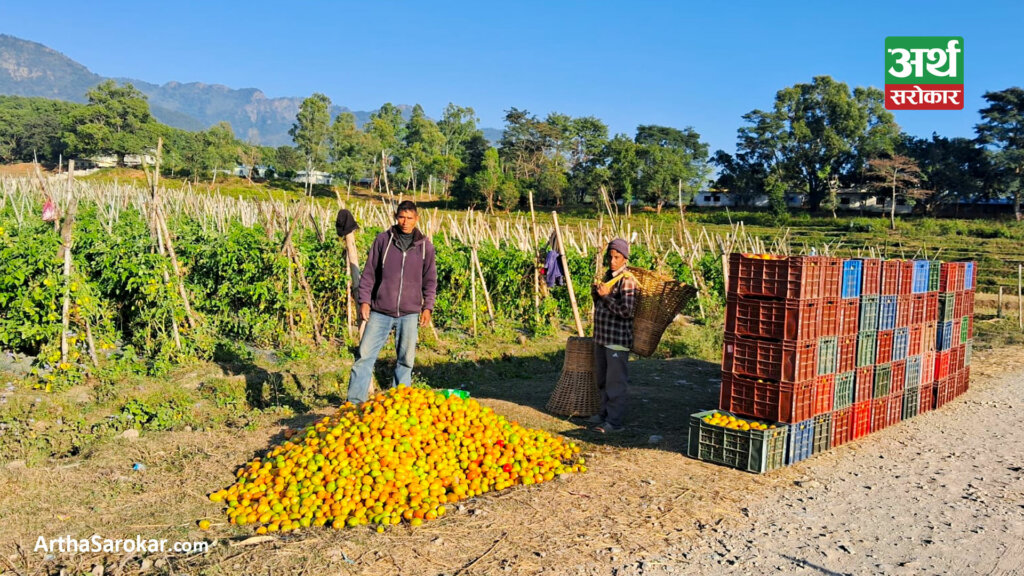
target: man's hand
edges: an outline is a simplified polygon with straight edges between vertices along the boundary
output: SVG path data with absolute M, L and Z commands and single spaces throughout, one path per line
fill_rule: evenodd
M 608 296 L 611 292 L 611 288 L 603 283 L 598 283 L 596 287 L 597 294 L 602 298 Z
M 370 316 L 370 307 L 369 303 L 361 303 L 360 306 L 360 317 L 363 321 L 367 321 Z
M 420 314 L 419 325 L 424 327 L 430 325 L 432 316 L 432 311 L 428 309 L 424 309 Z

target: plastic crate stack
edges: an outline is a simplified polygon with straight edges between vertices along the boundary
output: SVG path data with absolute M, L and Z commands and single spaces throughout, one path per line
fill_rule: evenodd
M 691 415 L 688 450 L 690 456 L 759 473 L 788 465 L 927 411 L 967 389 L 973 324 L 974 263 L 831 258 L 816 256 L 787 257 L 764 255 L 731 254 L 729 262 L 729 278 L 719 412 L 775 425 L 767 430 L 734 430 L 708 424 L 704 419 L 716 410 Z
M 971 360 L 973 348 L 974 318 L 974 298 L 977 268 L 974 262 L 951 262 L 942 264 L 939 270 L 938 286 L 940 291 L 938 297 L 937 328 L 935 346 L 933 397 L 929 408 L 937 408 L 965 392 L 969 386 Z

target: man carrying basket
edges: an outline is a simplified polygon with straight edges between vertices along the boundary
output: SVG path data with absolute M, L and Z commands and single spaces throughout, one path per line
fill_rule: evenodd
M 587 421 L 597 425 L 595 430 L 604 433 L 621 431 L 624 427 L 627 403 L 627 391 L 629 379 L 627 363 L 630 349 L 633 345 L 633 322 L 638 291 L 637 279 L 627 270 L 629 251 L 629 244 L 621 238 L 615 238 L 609 243 L 607 251 L 610 265 L 602 280 L 595 280 L 591 290 L 594 303 L 594 376 L 601 395 L 600 411 Z

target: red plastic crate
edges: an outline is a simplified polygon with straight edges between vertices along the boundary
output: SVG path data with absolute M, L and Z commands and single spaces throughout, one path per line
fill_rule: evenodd
M 840 298 L 842 286 L 842 259 L 830 257 L 820 257 L 821 261 L 822 283 L 821 298 Z
M 967 310 L 966 315 L 973 318 L 975 309 L 974 291 L 970 291 L 972 292 L 968 292 L 967 305 Z
M 887 418 L 888 413 L 889 397 L 878 398 L 871 401 L 871 432 L 873 433 L 883 429 L 889 425 Z
M 963 272 L 961 267 L 955 262 L 943 262 L 940 267 L 939 288 L 939 292 L 953 292 L 961 289 L 963 285 Z
M 788 423 L 799 422 L 813 417 L 814 380 L 796 384 L 775 382 L 726 373 L 722 375 L 722 381 L 719 408 L 736 414 L 752 418 Z
M 950 373 L 958 373 L 964 368 L 965 358 L 965 345 L 957 345 L 950 349 Z
M 922 354 L 921 373 L 921 387 L 933 384 L 935 380 L 936 352 L 926 352 Z
M 873 397 L 873 390 L 875 366 L 865 366 L 857 369 L 855 376 L 855 389 L 854 402 L 870 401 Z
M 908 356 L 923 355 L 923 337 L 924 325 L 920 324 L 915 325 L 911 325 L 909 329 L 908 352 L 907 351 Z
M 911 295 L 913 291 L 914 260 L 904 260 L 900 262 L 900 273 L 899 294 L 904 295 Z
M 935 408 L 939 408 L 955 397 L 954 391 L 955 381 L 955 376 L 949 376 L 939 380 L 936 385 L 935 400 Z
M 912 305 L 911 310 L 910 325 L 920 324 L 926 321 L 927 298 L 926 294 L 911 294 Z
M 815 380 L 813 409 L 812 416 L 828 413 L 832 411 L 835 391 L 835 374 L 820 376 Z
M 839 305 L 840 301 L 838 298 L 829 298 L 821 300 L 820 325 L 820 329 L 819 333 L 820 337 L 838 336 L 839 328 L 839 313 L 840 309 Z
M 897 299 L 897 314 L 895 327 L 899 328 L 904 327 L 908 327 L 911 325 L 911 321 L 913 314 L 913 306 L 914 302 L 912 294 L 900 294 Z
M 882 364 L 889 363 L 892 357 L 893 339 L 894 330 L 882 330 L 877 332 L 876 345 L 876 364 Z
M 968 316 L 968 331 L 967 338 L 971 340 L 974 336 L 974 316 Z
M 852 432 L 852 416 L 853 410 L 852 406 L 843 409 L 834 411 L 832 415 L 832 429 L 831 444 L 832 448 L 839 446 L 851 440 Z
M 957 292 L 954 297 L 954 320 L 961 318 L 966 315 L 966 297 L 964 292 Z
M 891 362 L 891 373 L 890 394 L 902 394 L 905 389 L 906 365 L 906 359 L 902 360 Z
M 929 322 L 924 325 L 922 333 L 922 349 L 924 353 L 936 351 L 937 339 L 938 322 Z
M 891 426 L 901 421 L 902 419 L 902 409 L 904 394 L 901 392 L 897 394 L 893 394 L 888 397 L 887 410 L 886 416 L 887 426 Z
M 955 345 L 961 342 L 961 335 L 962 327 L 960 318 L 956 318 L 952 323 L 952 334 L 951 343 Z
M 901 269 L 900 262 L 896 260 L 886 260 L 882 262 L 881 285 L 881 295 L 896 295 L 900 293 L 900 283 Z
M 961 381 L 958 383 L 961 388 L 961 393 L 965 393 L 969 389 L 970 381 L 970 367 L 966 366 L 960 374 Z
M 841 373 L 851 371 L 855 369 L 857 361 L 857 334 L 849 335 L 839 336 L 837 341 L 838 347 L 837 372 Z
M 861 295 L 879 295 L 881 287 L 882 261 L 878 259 L 862 259 L 862 280 Z
M 856 440 L 870 433 L 871 432 L 872 400 L 866 400 L 853 404 L 851 412 L 851 440 Z
M 817 376 L 817 355 L 818 341 L 770 341 L 727 334 L 724 341 L 723 371 L 738 374 L 776 381 L 799 382 L 810 380 Z
M 922 384 L 919 397 L 919 414 L 924 413 L 933 409 L 934 409 L 935 382 L 930 384 Z
M 730 295 L 727 300 L 725 332 L 746 336 L 779 340 L 814 340 L 819 337 L 820 315 L 820 299 L 798 300 L 778 300 Z
M 839 317 L 837 335 L 841 336 L 848 335 L 856 335 L 859 328 L 859 320 L 860 302 L 859 298 L 850 298 L 840 300 L 838 304 L 838 311 Z
M 943 351 L 935 352 L 934 375 L 935 380 L 942 380 L 950 375 L 950 364 L 951 350 L 947 350 Z
M 939 296 L 938 292 L 930 292 L 923 295 L 925 300 L 924 315 L 923 322 L 927 323 L 936 322 L 938 321 L 939 308 Z
M 753 257 L 749 254 L 732 253 L 730 256 L 729 293 L 741 296 L 760 296 L 790 299 L 821 298 L 822 281 L 823 257 L 813 256 L 797 256 L 793 257 L 773 256 L 769 259 Z

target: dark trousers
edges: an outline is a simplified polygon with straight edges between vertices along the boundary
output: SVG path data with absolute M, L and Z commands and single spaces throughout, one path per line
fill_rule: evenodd
M 609 349 L 602 345 L 595 344 L 594 355 L 595 360 L 594 371 L 596 382 L 601 394 L 601 406 L 599 414 L 603 416 L 607 422 L 615 426 L 622 426 L 626 415 L 627 405 L 627 391 L 629 380 L 627 363 L 629 352 Z

